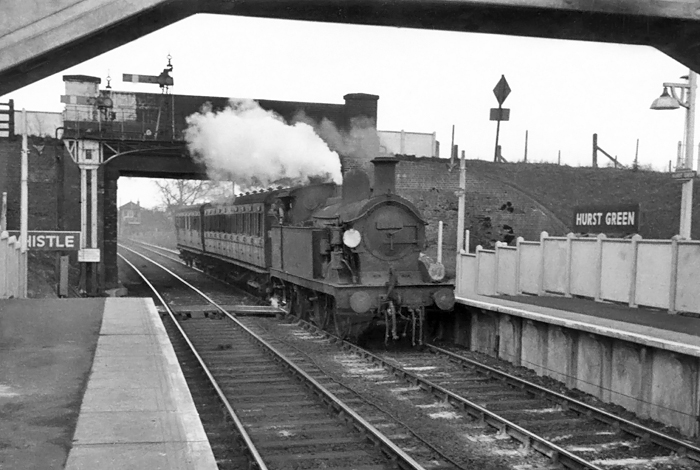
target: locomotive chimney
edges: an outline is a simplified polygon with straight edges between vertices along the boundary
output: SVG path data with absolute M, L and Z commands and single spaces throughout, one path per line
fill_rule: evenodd
M 370 161 L 374 164 L 374 179 L 373 196 L 376 196 L 384 194 L 395 194 L 396 166 L 399 160 L 393 157 L 378 157 Z

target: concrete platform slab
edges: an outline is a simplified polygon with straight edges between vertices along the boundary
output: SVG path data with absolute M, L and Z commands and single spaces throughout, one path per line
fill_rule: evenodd
M 99 469 L 122 470 L 144 469 L 153 470 L 180 470 L 218 468 L 211 465 L 211 448 L 207 442 L 162 442 L 155 443 L 84 445 L 73 447 L 67 468 L 78 470 L 92 470 Z
M 69 470 L 94 468 L 213 469 L 217 468 L 210 446 L 170 342 L 151 299 L 109 299 L 105 300 L 105 312 L 90 379 L 84 397 L 71 451 L 66 466 Z
M 642 345 L 700 358 L 700 319 L 670 315 L 664 312 L 647 311 L 580 299 L 568 299 L 548 297 L 511 296 L 494 297 L 474 295 L 467 297 L 457 297 L 456 302 L 469 306 L 506 314 L 627 341 Z
M 104 306 L 104 299 L 15 299 L 0 301 L 0 466 L 3 470 L 26 469 L 52 470 L 64 468 L 71 444 L 85 387 L 87 383 L 100 328 Z
M 620 405 L 644 418 L 650 418 L 675 427 L 683 434 L 694 437 L 700 436 L 700 319 L 679 316 L 657 311 L 647 311 L 580 299 L 469 296 L 456 301 L 468 307 L 456 317 L 457 325 L 466 324 L 472 338 L 468 345 L 471 350 L 493 355 L 553 378 L 605 401 Z M 499 317 L 495 324 L 493 317 Z M 498 337 L 499 341 L 488 339 Z

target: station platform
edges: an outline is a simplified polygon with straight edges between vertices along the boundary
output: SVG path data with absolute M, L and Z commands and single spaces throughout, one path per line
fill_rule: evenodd
M 666 311 L 642 308 L 632 308 L 622 305 L 579 298 L 569 298 L 561 296 L 531 296 L 527 295 L 513 296 L 504 295 L 498 296 L 472 295 L 468 297 L 456 297 L 456 302 L 469 306 L 497 312 L 627 341 L 638 344 L 692 356 L 700 357 L 700 319 L 676 314 L 670 314 Z
M 0 469 L 134 469 L 216 469 L 217 465 L 172 347 L 151 299 L 109 299 L 0 300 Z

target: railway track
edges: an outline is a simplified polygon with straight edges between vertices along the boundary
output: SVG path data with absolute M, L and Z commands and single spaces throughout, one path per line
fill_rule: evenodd
M 546 389 L 441 348 L 429 345 L 424 351 L 370 353 L 352 344 L 341 342 L 324 332 L 329 348 L 338 350 L 337 344 L 341 344 L 345 361 L 362 360 L 391 374 L 409 384 L 402 399 L 430 392 L 444 404 L 450 404 L 466 417 L 470 417 L 489 428 L 498 431 L 498 436 L 509 436 L 521 445 L 521 450 L 532 449 L 549 458 L 552 465 L 568 468 L 605 469 L 630 468 L 699 469 L 700 449 L 691 443 L 643 426 L 564 395 Z M 266 330 L 258 320 L 245 319 L 251 329 Z M 310 330 L 320 334 L 312 325 L 306 325 Z M 349 390 L 337 390 L 341 395 Z
M 700 447 L 690 442 L 658 431 L 615 415 L 602 409 L 540 386 L 445 349 L 430 345 L 423 351 L 405 351 L 373 353 L 347 343 L 342 347 L 371 363 L 381 367 L 416 387 L 429 392 L 470 416 L 510 436 L 527 448 L 533 448 L 567 468 L 585 469 L 618 468 L 700 469 Z
M 318 380 L 324 378 L 323 372 L 308 373 L 309 363 L 303 368 L 296 364 L 305 362 L 305 357 L 295 357 L 294 352 L 280 352 L 269 341 L 274 339 L 255 333 L 200 291 L 197 295 L 203 296 L 219 310 L 219 315 L 175 315 L 163 295 L 157 294 L 173 322 L 197 359 L 235 426 L 236 435 L 252 465 L 257 468 L 325 468 L 370 470 L 390 468 L 413 469 L 433 468 L 438 469 L 458 468 L 429 452 L 428 461 L 431 465 L 425 468 L 346 404 L 325 388 Z M 186 281 L 160 264 L 149 260 L 186 285 Z M 133 260 L 137 254 L 143 260 L 148 258 L 124 246 Z M 135 264 L 120 254 L 122 259 L 138 272 Z M 140 272 L 141 277 L 146 281 L 146 276 Z

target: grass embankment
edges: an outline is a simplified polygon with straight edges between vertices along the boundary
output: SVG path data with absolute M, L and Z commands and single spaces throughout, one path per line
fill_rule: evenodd
M 531 197 L 551 211 L 567 226 L 572 226 L 573 209 L 576 205 L 629 203 L 640 203 L 641 221 L 640 234 L 647 239 L 667 239 L 678 233 L 681 190 L 681 184 L 665 173 L 642 170 L 627 170 L 608 168 L 587 168 L 563 166 L 551 164 L 514 163 L 498 164 L 482 161 L 468 161 L 467 170 L 504 182 L 520 190 Z M 694 194 L 694 203 L 692 233 L 694 239 L 700 238 L 700 189 L 696 183 Z

